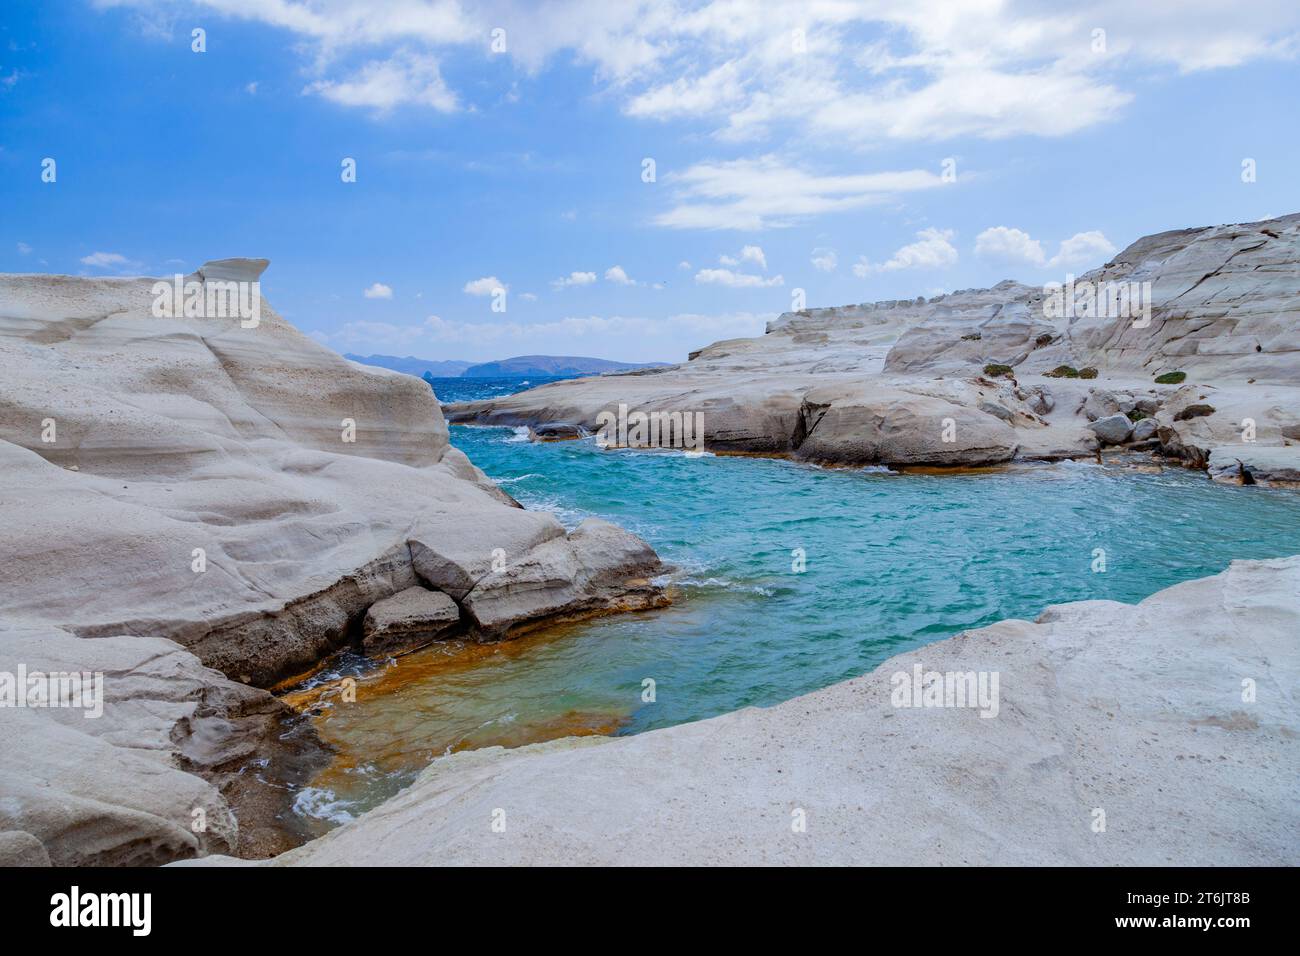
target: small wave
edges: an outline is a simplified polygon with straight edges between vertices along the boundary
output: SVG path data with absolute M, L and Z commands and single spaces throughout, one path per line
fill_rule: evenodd
M 529 441 L 530 429 L 526 426 L 520 426 L 512 428 L 512 435 L 504 439 L 504 443 L 517 443 Z
M 511 484 L 534 478 L 546 477 L 540 473 L 529 473 L 523 475 L 512 477 L 493 477 L 490 479 L 498 485 Z
M 720 577 L 694 578 L 688 578 L 677 579 L 677 585 L 684 587 L 715 588 L 742 593 L 750 593 L 766 597 L 773 597 L 776 593 L 775 589 L 761 585 L 747 584 Z
M 293 811 L 300 816 L 321 820 L 341 825 L 355 819 L 355 815 L 347 808 L 356 806 L 355 801 L 339 800 L 331 789 L 307 787 L 298 793 L 293 803 Z
M 860 472 L 864 473 L 879 474 L 895 474 L 895 472 L 887 466 L 883 465 L 865 465 L 860 468 Z
M 548 512 L 555 516 L 568 531 L 573 531 L 590 514 L 564 505 L 556 498 L 551 497 L 543 498 L 520 498 L 521 502 L 528 510 Z

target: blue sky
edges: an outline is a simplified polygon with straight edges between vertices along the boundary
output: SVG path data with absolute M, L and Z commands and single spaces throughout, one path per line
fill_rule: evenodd
M 1300 5 L 1288 2 L 1081 3 L 1068 5 L 950 0 L 480 3 L 336 0 L 59 0 L 6 0 L 0 15 L 0 271 L 169 275 L 224 256 L 268 256 L 262 291 L 285 317 L 337 350 L 480 360 L 535 352 L 668 361 L 717 339 L 757 333 L 803 289 L 810 307 L 925 295 L 1012 278 L 1040 284 L 1088 269 L 1147 232 L 1300 212 L 1300 124 L 1296 124 Z M 341 161 L 356 159 L 357 182 L 341 182 Z M 44 158 L 57 161 L 57 181 L 40 181 Z M 481 290 L 507 289 L 503 314 Z M 192 29 L 204 29 L 206 52 L 193 52 Z M 1244 159 L 1255 160 L 1255 182 L 1242 182 Z M 644 159 L 655 160 L 655 182 L 643 182 Z M 493 29 L 504 29 L 504 50 L 493 50 Z

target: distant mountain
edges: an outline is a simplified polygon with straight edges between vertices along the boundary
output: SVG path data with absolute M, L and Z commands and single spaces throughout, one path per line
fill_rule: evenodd
M 452 360 L 428 360 L 409 356 L 401 357 L 382 355 L 364 356 L 346 353 L 343 357 L 360 363 L 384 368 L 423 378 L 427 374 L 433 377 L 458 377 L 474 364 L 468 361 Z
M 401 357 L 382 355 L 362 356 L 345 352 L 344 357 L 360 363 L 384 368 L 423 378 L 452 378 L 456 377 L 503 378 L 534 376 L 577 376 L 664 366 L 662 362 L 638 364 L 586 357 L 533 355 L 516 357 L 478 364 L 457 360 L 429 360 L 409 356 Z
M 586 375 L 663 366 L 669 363 L 629 363 L 588 357 L 530 355 L 515 357 L 471 366 L 462 373 L 463 377 L 496 378 L 527 376 L 565 376 Z

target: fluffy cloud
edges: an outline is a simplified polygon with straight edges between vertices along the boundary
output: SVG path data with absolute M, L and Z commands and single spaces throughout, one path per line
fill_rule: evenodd
M 653 218 L 656 225 L 674 228 L 730 229 L 751 231 L 791 225 L 816 215 L 853 209 L 891 199 L 903 193 L 945 185 L 937 173 L 924 170 L 845 174 L 817 174 L 789 165 L 771 154 L 759 158 L 697 164 L 666 179 L 674 190 L 675 206 Z
M 393 290 L 388 286 L 382 283 L 376 282 L 362 292 L 364 297 L 370 299 L 391 299 L 393 296 Z
M 702 269 L 694 276 L 694 282 L 702 284 L 714 284 L 732 288 L 754 288 L 780 286 L 784 284 L 783 276 L 779 275 L 769 278 L 752 274 L 738 273 L 728 269 Z
M 590 285 L 596 282 L 597 278 L 595 272 L 583 272 L 573 271 L 569 276 L 556 279 L 551 281 L 552 288 L 559 290 L 569 287 Z
M 1078 233 L 1060 243 L 1057 254 L 1049 259 L 1046 255 L 1041 242 L 1032 238 L 1022 230 L 1003 226 L 996 226 L 983 231 L 976 238 L 975 251 L 977 256 L 997 262 L 1025 265 L 1033 268 L 1093 266 L 1102 264 L 1107 258 L 1118 250 L 1101 232 L 1096 230 Z
M 755 140 L 782 126 L 852 144 L 961 136 L 1064 135 L 1104 121 L 1126 106 L 1133 94 L 1119 87 L 1119 70 L 1129 63 L 1173 67 L 1182 72 L 1231 67 L 1261 59 L 1295 57 L 1300 10 L 1293 0 L 1253 0 L 1248 4 L 1225 4 L 1220 0 L 1181 0 L 1174 16 L 1163 5 L 1117 0 L 1081 0 L 1067 9 L 1035 2 L 956 2 L 945 0 L 807 2 L 803 0 L 643 0 L 628 2 L 500 0 L 486 5 L 451 0 L 398 0 L 378 5 L 369 0 L 196 0 L 200 9 L 284 30 L 313 80 L 305 90 L 347 105 L 383 111 L 404 103 L 445 111 L 458 108 L 457 94 L 442 80 L 440 64 L 461 53 L 484 55 L 492 27 L 507 28 L 507 57 L 532 74 L 554 59 L 586 66 L 629 116 L 647 121 L 684 120 L 708 123 L 719 140 Z M 182 0 L 93 0 L 97 8 L 131 6 L 169 34 Z M 1092 49 L 1092 30 L 1100 24 L 1108 31 L 1105 49 Z M 358 55 L 376 57 L 355 66 Z
M 874 272 L 914 269 L 940 269 L 955 264 L 959 258 L 959 253 L 951 241 L 956 233 L 950 229 L 927 228 L 917 233 L 917 241 L 904 246 L 897 250 L 891 258 L 884 263 L 872 264 L 863 256 L 853 265 L 853 273 L 862 279 Z
M 509 286 L 494 276 L 489 276 L 467 282 L 463 288 L 463 292 L 477 296 L 488 296 L 493 294 L 496 289 L 508 290 Z
M 604 274 L 605 279 L 616 284 L 628 286 L 636 285 L 636 281 L 630 278 L 624 269 L 619 265 L 615 265 L 606 270 Z
M 140 264 L 118 253 L 97 251 L 80 259 L 82 264 L 98 269 L 106 270 L 129 271 L 140 268 Z
M 1118 250 L 1099 230 L 1078 233 L 1061 242 L 1057 255 L 1051 260 L 1051 264 L 1057 266 L 1100 266 Z
M 1046 264 L 1046 255 L 1040 242 L 1031 238 L 1028 234 L 1019 229 L 1002 226 L 987 228 L 976 237 L 975 254 L 980 257 L 998 262 L 1024 264 L 1040 267 Z

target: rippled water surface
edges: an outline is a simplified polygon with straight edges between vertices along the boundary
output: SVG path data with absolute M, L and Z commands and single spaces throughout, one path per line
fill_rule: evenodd
M 946 475 L 898 475 L 872 470 L 827 469 L 770 459 L 597 450 L 592 441 L 532 444 L 512 429 L 452 427 L 452 441 L 528 508 L 550 510 L 570 528 L 588 514 L 607 518 L 640 534 L 674 565 L 675 604 L 665 610 L 605 618 L 500 645 L 480 647 L 451 643 L 416 652 L 383 669 L 350 660 L 292 697 L 301 706 L 316 708 L 319 731 L 341 748 L 340 760 L 300 798 L 300 809 L 322 828 L 392 795 L 439 753 L 494 744 L 512 746 L 574 733 L 632 733 L 784 700 L 866 671 L 901 651 L 1008 617 L 1033 618 L 1048 604 L 1087 599 L 1137 601 L 1169 584 L 1222 571 L 1231 559 L 1300 554 L 1300 500 L 1295 492 L 1214 485 L 1202 473 L 1065 463 Z M 436 386 L 443 401 L 513 390 L 517 384 L 449 380 Z M 345 672 L 361 675 L 357 703 L 340 705 L 330 680 Z M 642 703 L 642 680 L 656 681 L 656 703 Z M 1095 548 L 1105 551 L 1105 573 L 1092 572 Z M 806 571 L 792 572 L 796 548 L 805 553 Z

